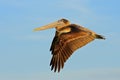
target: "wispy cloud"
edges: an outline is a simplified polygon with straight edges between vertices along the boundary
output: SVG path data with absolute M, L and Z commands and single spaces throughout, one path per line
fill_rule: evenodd
M 102 25 L 101 28 L 105 22 L 106 24 L 108 20 L 109 21 L 113 19 L 111 16 L 104 15 L 104 13 L 102 12 L 99 13 L 98 11 L 94 10 L 95 9 L 91 6 L 96 3 L 93 2 L 95 1 L 87 0 L 60 0 L 56 5 L 56 7 L 58 7 L 62 9 L 67 10 L 64 12 L 62 13 L 66 13 L 67 12 L 66 11 L 70 10 L 67 14 L 68 14 L 68 15 L 73 13 L 75 15 L 71 16 L 71 15 L 68 17 L 75 17 L 71 20 L 74 20 L 74 18 L 78 18 L 79 20 L 79 18 L 84 21 L 85 19 L 85 23 L 92 23 L 93 20 L 95 22 L 93 23 L 97 25 L 101 23 L 100 22 L 104 23 L 100 25 Z M 75 22 L 77 22 L 76 20 Z
M 28 75 L 24 74 L 9 74 L 0 76 L 0 79 L 3 80 L 53 80 L 51 79 L 56 80 L 56 79 L 65 80 L 120 80 L 120 68 L 113 68 L 109 69 L 105 68 L 107 69 L 90 69 L 75 71 L 71 70 L 71 72 L 69 71 L 70 72 L 65 72 L 57 74 L 56 74 L 52 72 L 51 73 L 49 72 L 44 72 L 38 73 L 36 74 L 37 73 L 31 74 L 26 74 Z
M 80 79 L 85 80 L 119 80 L 120 78 L 120 68 L 115 68 L 111 69 L 113 68 L 109 69 L 106 68 L 102 69 L 89 69 L 77 71 L 73 71 L 70 73 L 71 72 L 63 74 L 62 76 L 67 79 L 70 80 L 76 79 L 77 80 L 77 79 L 80 80 Z
M 60 3 L 56 6 L 63 8 L 63 9 L 67 9 L 74 10 L 81 12 L 82 13 L 86 13 L 90 12 L 89 7 L 88 9 L 87 4 L 88 0 L 62 0 L 58 2 Z

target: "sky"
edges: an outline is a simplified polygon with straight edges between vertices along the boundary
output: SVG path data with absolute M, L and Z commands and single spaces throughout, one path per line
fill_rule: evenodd
M 119 37 L 120 31 L 120 4 L 119 6 L 120 0 L 58 0 L 49 0 L 51 1 L 45 0 L 0 0 L 0 80 L 62 80 L 116 80 L 120 80 L 120 35 Z M 79 24 L 92 30 L 99 34 L 100 34 L 106 37 L 106 40 L 96 40 L 81 48 L 74 52 L 74 53 L 65 64 L 64 69 L 62 69 L 60 73 L 55 73 L 52 71 L 50 71 L 50 68 L 49 63 L 51 59 L 51 54 L 49 50 L 53 37 L 54 37 L 55 29 L 51 29 L 43 31 L 38 32 L 34 32 L 32 31 L 33 29 L 55 21 L 61 19 L 61 18 L 65 18 L 71 21 L 71 23 Z

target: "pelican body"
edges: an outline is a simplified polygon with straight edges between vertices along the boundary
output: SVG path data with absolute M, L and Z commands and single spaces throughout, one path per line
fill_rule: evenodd
M 55 73 L 57 71 L 60 72 L 60 71 L 64 66 L 64 64 L 66 61 L 73 53 L 75 51 L 79 48 L 80 48 L 84 46 L 95 39 L 105 39 L 104 37 L 86 28 L 79 25 L 73 24 L 72 24 L 66 19 L 61 19 L 57 21 L 47 25 L 40 27 L 34 29 L 34 31 L 44 30 L 47 29 L 52 28 L 56 28 L 56 31 L 55 36 L 52 42 L 50 50 L 52 55 L 52 58 L 50 63 L 51 69 L 52 71 L 53 69 Z

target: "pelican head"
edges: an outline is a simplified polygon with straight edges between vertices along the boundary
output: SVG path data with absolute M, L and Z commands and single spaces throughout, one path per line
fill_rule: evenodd
M 52 28 L 56 28 L 57 32 L 58 31 L 62 28 L 71 24 L 70 23 L 67 19 L 61 19 L 57 21 L 56 21 L 44 26 L 39 27 L 34 29 L 33 31 L 37 31 L 44 30 Z

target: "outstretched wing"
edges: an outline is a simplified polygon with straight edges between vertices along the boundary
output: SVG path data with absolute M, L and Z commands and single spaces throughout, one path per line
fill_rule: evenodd
M 57 32 L 53 40 L 52 45 L 50 51 L 52 51 L 52 55 L 53 55 L 50 63 L 51 69 L 52 71 L 54 68 L 54 72 L 58 71 L 59 72 L 62 67 L 63 69 L 64 65 L 64 64 L 69 57 L 71 56 L 74 51 L 90 42 L 96 38 L 91 34 L 93 33 L 89 32 L 80 30 L 76 32 L 74 32 L 64 33 L 59 36 L 58 37 Z

